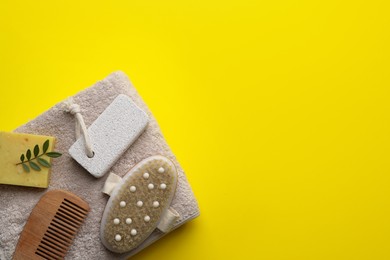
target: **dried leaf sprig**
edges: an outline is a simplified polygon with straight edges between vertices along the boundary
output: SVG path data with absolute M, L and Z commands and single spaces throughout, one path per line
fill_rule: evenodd
M 47 152 L 50 143 L 49 140 L 46 140 L 43 145 L 42 148 L 42 154 L 38 154 L 40 153 L 40 147 L 36 144 L 33 150 L 33 156 L 35 157 L 32 157 L 32 153 L 30 149 L 26 150 L 26 154 L 22 154 L 20 157 L 21 162 L 16 164 L 17 165 L 22 165 L 23 168 L 26 173 L 30 172 L 30 168 L 36 171 L 41 171 L 41 166 L 46 168 L 50 168 L 51 164 L 46 160 L 42 158 L 41 157 L 45 155 L 51 158 L 57 158 L 61 156 L 62 156 L 62 154 L 58 152 Z

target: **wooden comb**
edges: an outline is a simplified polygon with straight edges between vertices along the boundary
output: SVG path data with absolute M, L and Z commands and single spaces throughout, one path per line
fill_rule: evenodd
M 57 259 L 63 259 L 71 244 L 78 230 L 90 209 L 87 203 L 75 195 L 69 192 L 61 190 L 50 191 L 44 194 L 33 210 L 22 232 L 15 251 L 13 260 L 26 259 L 46 259 L 50 260 Z

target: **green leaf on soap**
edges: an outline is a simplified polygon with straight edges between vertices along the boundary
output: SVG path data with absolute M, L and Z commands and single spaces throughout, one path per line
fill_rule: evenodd
M 34 157 L 36 158 L 38 156 L 40 149 L 38 145 L 35 145 L 34 150 Z
M 48 160 L 41 158 L 41 157 L 46 155 L 47 156 L 51 158 L 57 158 L 61 156 L 62 156 L 62 154 L 58 152 L 52 151 L 54 152 L 47 152 L 49 147 L 50 143 L 49 139 L 43 143 L 42 148 L 42 154 L 38 154 L 40 153 L 40 149 L 38 144 L 34 146 L 33 152 L 34 154 L 34 158 L 32 158 L 32 153 L 30 149 L 26 150 L 26 154 L 22 154 L 20 157 L 20 162 L 15 164 L 17 165 L 15 166 L 22 165 L 23 168 L 26 173 L 30 172 L 30 168 L 36 171 L 41 171 L 41 167 L 39 165 L 46 168 L 50 168 L 52 166 L 51 165 Z
M 49 152 L 45 154 L 48 155 L 46 156 L 53 158 L 57 158 L 61 156 L 62 156 L 62 154 L 57 152 Z
M 47 160 L 40 158 L 37 159 L 37 160 L 39 164 L 47 168 L 50 168 L 51 166 L 51 165 Z
M 29 148 L 26 153 L 27 160 L 30 160 L 31 158 L 31 151 Z
M 49 147 L 49 140 L 46 140 L 43 145 L 43 153 L 46 153 Z
M 41 171 L 41 168 L 34 162 L 30 161 L 29 163 L 30 167 L 36 171 Z
M 29 173 L 30 172 L 30 168 L 25 164 L 23 163 L 22 165 L 25 172 Z

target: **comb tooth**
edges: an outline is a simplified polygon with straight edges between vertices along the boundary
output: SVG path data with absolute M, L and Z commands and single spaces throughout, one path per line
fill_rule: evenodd
M 72 240 L 67 237 L 64 236 L 60 233 L 50 227 L 47 230 L 51 235 L 56 237 L 64 243 L 69 246 L 71 244 Z
M 49 245 L 52 246 L 56 247 L 58 251 L 66 251 L 67 249 L 68 248 L 64 245 L 55 240 L 48 236 L 47 232 L 42 239 L 42 241 L 43 241 Z
M 53 223 L 54 222 L 66 228 L 72 232 L 72 233 L 74 232 L 75 233 L 77 232 L 77 228 L 73 227 L 75 226 L 70 225 L 67 223 L 63 221 L 59 218 L 54 217 L 56 218 L 53 219 Z
M 66 203 L 73 206 L 76 209 L 81 212 L 85 215 L 89 212 L 84 208 L 83 208 L 80 206 L 65 198 L 64 201 L 64 203 Z
M 43 239 L 42 241 L 41 239 L 41 244 L 43 248 L 43 245 L 48 247 L 50 249 L 55 253 L 59 255 L 63 258 L 64 257 L 67 250 L 64 250 L 64 249 L 57 246 L 57 245 L 50 242 L 47 242 L 49 241 Z
M 81 218 L 84 218 L 85 214 L 80 212 L 80 211 L 75 210 L 75 209 L 68 205 L 64 203 L 60 205 L 62 206 L 60 207 L 62 207 L 68 211 L 71 212 Z
M 49 229 L 53 230 L 56 234 L 61 235 L 67 240 L 72 240 L 73 238 L 72 234 L 67 232 L 55 225 L 52 224 L 54 223 L 51 223 L 48 229 Z
M 53 219 L 52 224 L 61 229 L 62 229 L 66 232 L 72 235 L 74 235 L 76 233 L 75 230 L 73 230 L 69 228 L 65 225 L 62 224 L 62 223 L 55 219 Z
M 49 232 L 46 232 L 45 235 L 46 238 L 51 240 L 56 243 L 56 245 L 62 246 L 66 248 L 67 249 L 69 245 L 69 244 L 64 241 L 63 241 L 59 239 L 54 235 Z
M 69 238 L 67 239 L 73 240 L 74 236 L 74 234 L 69 232 L 66 230 L 65 230 L 61 227 L 57 225 L 53 225 L 53 222 L 50 227 L 51 229 L 56 231 L 59 234 L 64 235 L 62 236 Z
M 71 222 L 77 222 L 78 225 L 80 225 L 80 224 L 83 220 L 83 218 L 74 214 L 71 212 L 67 210 L 61 205 L 58 210 L 59 211 L 64 214 L 70 217 L 68 218 L 73 221 Z
M 41 242 L 38 247 L 40 249 L 43 251 L 47 251 L 49 253 L 54 257 L 57 259 L 62 259 L 64 256 L 64 254 L 60 251 L 57 250 L 51 246 L 46 244 Z
M 45 255 L 45 258 L 48 259 L 55 259 L 53 260 L 61 259 L 61 257 L 53 253 L 49 250 L 48 250 L 45 248 L 41 247 L 41 245 L 39 245 L 36 251 L 36 252 L 40 252 L 41 254 Z
M 79 226 L 80 225 L 78 225 L 71 220 L 73 219 L 71 219 L 65 214 L 59 211 L 57 211 L 56 216 L 58 216 L 58 219 L 60 219 L 70 225 L 76 228 L 77 230 Z
M 35 253 L 35 254 L 40 256 L 41 257 L 46 260 L 56 260 L 56 259 L 52 257 L 49 255 L 48 255 L 43 251 L 42 251 L 38 248 Z
M 73 210 L 73 211 L 77 212 L 83 217 L 85 217 L 88 213 L 89 212 L 84 209 L 74 204 L 69 201 L 64 200 L 63 204 L 67 206 Z

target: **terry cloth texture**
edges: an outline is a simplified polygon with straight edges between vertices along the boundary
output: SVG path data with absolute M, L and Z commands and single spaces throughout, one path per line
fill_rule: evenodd
M 165 235 L 161 231 L 155 230 L 140 246 L 129 253 L 121 254 L 112 253 L 106 249 L 100 241 L 100 224 L 103 212 L 109 197 L 101 192 L 108 174 L 98 180 L 90 174 L 68 154 L 68 150 L 75 141 L 75 117 L 63 110 L 63 101 L 35 119 L 15 130 L 15 132 L 54 136 L 58 139 L 54 150 L 64 153 L 62 157 L 53 160 L 52 172 L 49 189 L 43 189 L 6 185 L 0 185 L 0 259 L 11 259 L 21 232 L 33 208 L 43 194 L 52 189 L 63 189 L 72 192 L 89 203 L 91 210 L 76 237 L 65 259 L 124 259 L 136 253 Z M 147 157 L 155 155 L 162 155 L 172 160 L 177 168 L 178 172 L 178 186 L 171 205 L 181 216 L 175 224 L 174 229 L 199 215 L 198 205 L 183 171 L 164 139 L 157 122 L 125 74 L 121 72 L 116 72 L 91 87 L 79 93 L 73 97 L 75 103 L 79 104 L 87 127 L 91 125 L 112 101 L 121 93 L 130 96 L 135 103 L 148 114 L 150 121 L 145 131 L 132 145 L 110 170 L 122 177 L 136 164 Z

